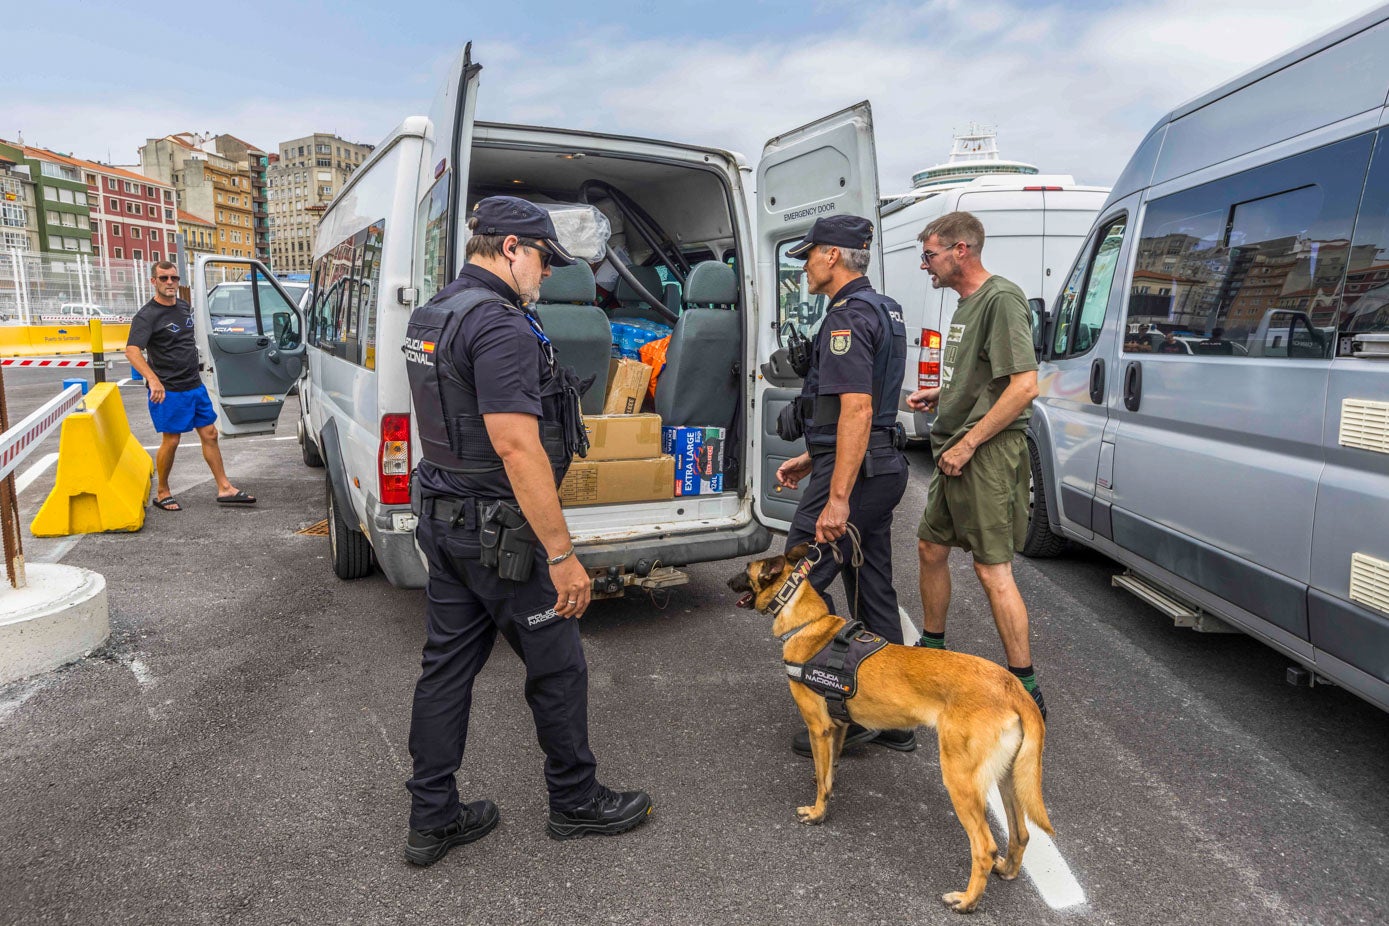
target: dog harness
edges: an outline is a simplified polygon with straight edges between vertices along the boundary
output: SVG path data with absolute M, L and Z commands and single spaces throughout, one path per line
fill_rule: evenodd
M 862 621 L 851 621 L 844 627 L 806 663 L 784 662 L 789 677 L 804 684 L 818 692 L 825 698 L 831 717 L 840 722 L 850 722 L 846 701 L 855 696 L 857 689 L 857 673 L 862 663 L 888 645 L 888 641 L 866 629 Z

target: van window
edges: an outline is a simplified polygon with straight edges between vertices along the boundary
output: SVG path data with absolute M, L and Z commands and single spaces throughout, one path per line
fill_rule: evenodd
M 779 344 L 785 344 L 789 326 L 808 338 L 813 338 L 823 320 L 828 299 L 825 295 L 813 295 L 808 292 L 804 271 L 804 261 L 788 256 L 786 252 L 802 240 L 796 238 L 781 242 L 777 246 L 777 323 Z
M 1080 356 L 1093 348 L 1103 327 L 1115 272 L 1122 249 L 1128 220 L 1126 215 L 1109 220 L 1096 237 L 1090 260 L 1079 260 L 1058 300 L 1055 315 L 1056 320 L 1052 357 Z
M 447 248 L 449 213 L 450 181 L 453 171 L 447 171 L 437 180 L 420 206 L 417 221 L 416 237 L 420 248 L 417 264 L 421 270 L 417 284 L 419 304 L 424 304 L 448 283 Z
M 1380 131 L 1356 225 L 1343 297 L 1336 327 L 1341 336 L 1336 355 L 1343 356 L 1352 353 L 1350 334 L 1389 331 L 1389 132 Z
M 361 271 L 362 331 L 362 365 L 368 369 L 375 370 L 376 327 L 378 306 L 377 301 L 381 267 L 381 254 L 385 222 L 382 218 L 366 229 Z
M 1148 207 L 1136 255 L 1127 322 L 1126 350 L 1224 357 L 1264 356 L 1298 359 L 1330 357 L 1335 347 L 1333 333 L 1348 265 L 1352 258 L 1351 235 L 1373 136 L 1363 135 L 1155 200 Z

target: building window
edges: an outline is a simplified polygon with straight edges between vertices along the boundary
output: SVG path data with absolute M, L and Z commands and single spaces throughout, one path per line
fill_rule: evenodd
M 154 198 L 156 194 L 153 187 L 146 185 L 145 188 L 145 194 L 147 198 Z
M 166 221 L 173 221 L 174 217 L 173 210 L 169 208 L 164 208 L 164 217 Z
M 172 191 L 167 189 L 163 191 L 163 201 L 169 203 L 173 202 L 173 195 Z
M 151 260 L 157 262 L 161 260 L 161 252 L 156 250 L 151 252 Z
M 160 233 L 158 229 L 151 229 L 149 233 L 149 239 L 156 241 L 160 239 Z
M 107 178 L 107 188 L 112 191 L 116 191 L 119 187 L 115 178 Z
M 147 205 L 146 209 L 148 217 L 158 218 L 158 212 L 155 206 L 151 205 Z
M 141 239 L 141 230 L 139 226 L 132 225 L 130 231 L 129 237 L 133 239 Z
M 120 210 L 119 203 L 117 199 L 112 197 L 113 198 L 108 198 L 109 207 L 110 211 L 115 212 L 119 212 Z
M 76 199 L 73 191 L 68 189 L 61 189 L 59 192 L 59 201 L 68 204 L 76 204 Z
M 138 261 L 143 259 L 143 254 L 142 250 L 136 249 L 132 251 L 132 259 Z
M 115 259 L 123 259 L 123 249 L 120 247 L 115 247 L 113 250 Z
M 99 185 L 95 174 L 91 173 L 87 173 L 85 176 L 86 183 L 90 186 L 94 186 Z
M 44 198 L 49 201 L 57 201 L 58 198 L 57 191 L 54 187 L 48 186 L 44 186 Z
M 127 180 L 123 182 L 123 191 L 128 194 L 136 192 L 136 185 Z
M 114 237 L 118 237 L 122 236 L 122 226 L 118 223 L 111 223 L 109 227 L 110 229 L 110 234 Z
M 226 241 L 226 229 L 218 229 L 218 235 L 220 241 Z M 225 250 L 222 252 L 225 253 Z

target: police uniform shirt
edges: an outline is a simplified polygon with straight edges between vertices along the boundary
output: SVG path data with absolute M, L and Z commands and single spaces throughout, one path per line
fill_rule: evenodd
M 477 396 L 479 414 L 516 413 L 542 418 L 541 391 L 542 372 L 548 365 L 536 334 L 523 311 L 491 302 L 477 306 L 463 321 L 447 349 L 451 361 L 461 378 Z M 515 498 L 505 470 L 468 475 L 442 470 L 422 459 L 417 472 L 423 492 L 428 495 L 469 496 L 488 498 Z M 466 265 L 450 288 L 460 290 L 484 287 L 514 306 L 521 301 L 513 289 L 497 275 L 471 264 Z
M 846 393 L 873 394 L 874 359 L 883 335 L 880 316 L 872 307 L 852 298 L 853 294 L 873 289 L 867 277 L 859 277 L 844 285 L 834 296 L 824 320 L 817 347 L 817 395 L 838 395 Z

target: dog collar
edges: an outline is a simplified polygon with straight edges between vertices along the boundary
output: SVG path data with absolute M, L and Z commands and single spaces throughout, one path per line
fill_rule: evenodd
M 819 561 L 820 556 L 818 547 L 813 549 L 815 554 L 814 560 L 808 554 L 796 566 L 766 608 L 761 612 L 774 617 L 778 615 L 808 576 L 810 572 Z

